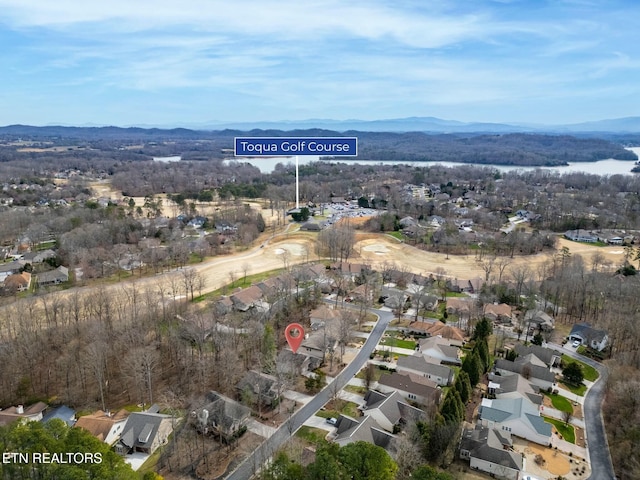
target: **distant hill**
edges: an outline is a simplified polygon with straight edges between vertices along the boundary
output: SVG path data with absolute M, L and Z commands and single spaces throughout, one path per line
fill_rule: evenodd
M 624 142 L 619 139 L 613 141 L 593 135 L 524 133 L 469 133 L 383 132 L 350 130 L 342 131 L 314 128 L 283 131 L 275 129 L 264 130 L 256 129 L 248 131 L 226 129 L 218 131 L 195 130 L 183 128 L 165 129 L 154 128 L 84 127 L 66 127 L 60 126 L 40 127 L 14 125 L 0 128 L 0 140 L 7 142 L 19 140 L 46 141 L 48 145 L 84 145 L 97 151 L 122 152 L 115 156 L 136 160 L 146 160 L 154 156 L 179 155 L 186 159 L 204 160 L 224 157 L 226 149 L 233 148 L 233 137 L 238 136 L 336 136 L 345 135 L 358 137 L 358 159 L 365 160 L 419 161 L 532 166 L 556 166 L 574 162 L 588 162 L 611 158 L 622 160 L 637 160 L 636 154 L 622 147 Z M 15 144 L 6 143 L 0 150 L 0 162 L 15 159 L 21 154 L 36 155 L 34 151 L 21 153 Z M 124 147 L 133 144 L 141 144 L 134 152 Z

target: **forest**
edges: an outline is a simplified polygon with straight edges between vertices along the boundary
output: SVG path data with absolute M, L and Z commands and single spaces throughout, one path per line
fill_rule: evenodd
M 383 133 L 354 131 L 340 132 L 316 129 L 288 131 L 272 130 L 254 130 L 247 132 L 233 130 L 215 131 L 197 131 L 185 129 L 162 130 L 158 129 L 103 127 L 80 128 L 74 127 L 43 127 L 11 126 L 0 128 L 0 139 L 8 143 L 34 141 L 41 145 L 78 147 L 103 151 L 111 149 L 115 158 L 141 159 L 163 155 L 182 155 L 185 159 L 224 158 L 223 152 L 233 148 L 233 137 L 241 136 L 356 136 L 358 140 L 358 159 L 375 161 L 390 160 L 445 162 L 503 165 L 538 166 L 551 166 L 566 165 L 570 162 L 590 162 L 610 158 L 633 161 L 638 160 L 635 154 L 623 148 L 621 144 L 603 138 L 570 136 L 565 134 L 529 134 L 519 133 L 497 134 L 432 134 L 419 132 L 397 133 Z M 8 161 L 15 153 L 7 148 L 0 148 L 0 161 Z M 139 149 L 122 149 L 122 141 L 129 144 L 142 143 Z

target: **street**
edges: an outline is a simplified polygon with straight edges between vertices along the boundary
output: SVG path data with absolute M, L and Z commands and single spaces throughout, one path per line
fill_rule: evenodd
M 378 316 L 378 320 L 369 337 L 352 362 L 348 364 L 341 373 L 309 402 L 292 415 L 288 421 L 282 424 L 274 434 L 263 442 L 259 448 L 255 450 L 225 478 L 229 480 L 249 480 L 299 428 L 324 405 L 330 400 L 333 393 L 342 389 L 351 378 L 355 376 L 366 363 L 380 340 L 387 327 L 393 318 L 393 314 L 389 312 L 370 310 Z

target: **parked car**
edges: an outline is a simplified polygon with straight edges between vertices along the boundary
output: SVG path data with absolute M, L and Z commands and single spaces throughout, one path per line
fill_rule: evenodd
M 577 348 L 581 345 L 581 344 L 580 340 L 574 340 L 572 344 L 572 347 Z
M 326 423 L 330 424 L 331 425 L 336 425 L 337 421 L 337 419 L 332 417 L 326 419 Z

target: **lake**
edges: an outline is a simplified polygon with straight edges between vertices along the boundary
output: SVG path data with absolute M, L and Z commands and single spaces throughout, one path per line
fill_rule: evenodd
M 596 162 L 582 162 L 572 163 L 566 166 L 550 167 L 532 167 L 497 165 L 464 164 L 452 162 L 383 161 L 342 160 L 333 162 L 348 164 L 377 165 L 387 165 L 400 164 L 416 166 L 442 165 L 448 167 L 454 167 L 462 165 L 470 165 L 491 167 L 503 172 L 512 171 L 528 171 L 538 169 L 545 169 L 562 173 L 580 172 L 599 175 L 611 175 L 620 174 L 629 175 L 634 174 L 630 171 L 634 166 L 634 162 L 611 159 L 604 159 Z M 295 163 L 295 157 L 267 157 L 265 158 L 240 158 L 233 160 L 242 163 L 249 163 L 259 168 L 262 173 L 271 173 L 277 164 Z M 299 156 L 299 166 L 320 160 L 320 156 Z M 627 149 L 634 152 L 640 159 L 640 147 L 632 147 Z

